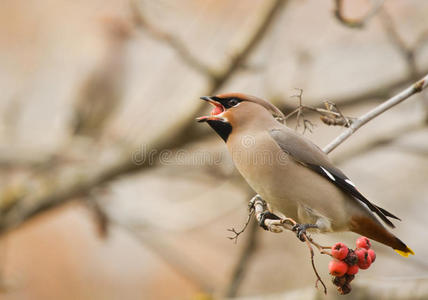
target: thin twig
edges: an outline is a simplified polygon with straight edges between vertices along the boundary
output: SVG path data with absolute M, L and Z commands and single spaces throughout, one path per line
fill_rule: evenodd
M 385 0 L 372 0 L 372 6 L 370 10 L 364 17 L 357 19 L 352 19 L 344 16 L 343 7 L 344 7 L 343 0 L 335 0 L 335 3 L 334 14 L 337 20 L 339 20 L 342 24 L 347 26 L 351 28 L 360 28 L 364 27 L 369 20 L 374 16 L 375 16 L 382 6 L 384 1 Z
M 305 233 L 303 236 L 308 247 L 310 249 L 311 263 L 313 270 L 317 278 L 317 280 L 315 284 L 315 287 L 318 288 L 318 283 L 319 281 L 322 285 L 324 290 L 324 294 L 327 295 L 327 289 L 325 284 L 322 280 L 316 268 L 314 261 L 314 252 L 312 247 Z
M 237 231 L 236 230 L 236 229 L 232 227 L 233 228 L 228 229 L 226 229 L 234 234 L 234 235 L 230 237 L 228 237 L 228 239 L 233 240 L 236 245 L 239 235 L 241 234 L 245 231 L 247 227 L 250 222 L 251 218 L 254 214 L 254 209 L 250 209 L 249 214 L 248 213 L 247 219 L 243 226 L 241 230 Z
M 244 278 L 248 267 L 248 263 L 250 260 L 257 247 L 257 243 L 258 223 L 254 221 L 250 223 L 248 239 L 247 238 L 236 263 L 233 269 L 231 278 L 228 285 L 226 289 L 225 296 L 229 298 L 232 298 L 236 296 L 239 290 L 240 285 Z
M 303 89 L 297 89 L 299 90 L 299 94 L 294 97 L 297 97 L 298 98 L 299 104 L 296 120 L 296 130 L 300 125 L 300 121 L 302 118 L 303 122 L 303 130 L 302 134 L 304 134 L 306 131 L 307 130 L 312 133 L 312 128 L 313 130 L 314 125 L 311 121 L 304 118 L 304 116 L 303 111 L 305 107 L 302 103 Z
M 337 106 L 337 105 L 329 101 L 324 102 L 326 109 L 303 105 L 303 99 L 302 101 L 303 90 L 298 88 L 299 94 L 292 96 L 298 98 L 298 107 L 285 116 L 285 120 L 287 120 L 291 117 L 297 114 L 296 119 L 296 125 L 295 129 L 296 131 L 302 122 L 303 124 L 303 130 L 302 134 L 304 134 L 307 130 L 311 132 L 315 125 L 309 120 L 304 118 L 304 110 L 312 111 L 320 114 L 320 118 L 325 124 L 330 125 L 349 127 L 353 120 L 354 119 L 344 116 Z
M 327 289 L 325 284 L 321 278 L 318 272 L 314 262 L 314 252 L 311 244 L 313 244 L 317 245 L 318 250 L 318 244 L 314 242 L 312 238 L 308 237 L 306 233 L 303 233 L 302 235 L 309 250 L 311 259 L 311 264 L 314 272 L 317 278 L 316 282 L 315 283 L 315 287 L 318 288 L 318 283 L 319 281 L 322 285 L 324 290 L 324 294 L 327 295 Z M 288 218 L 287 222 L 288 221 L 293 223 L 293 225 L 297 225 L 297 222 L 289 218 Z M 330 254 L 321 249 L 320 253 L 323 254 Z
M 330 125 L 348 127 L 352 124 L 353 120 L 353 118 L 347 117 L 343 114 L 336 104 L 330 101 L 325 101 L 324 104 L 326 108 L 325 113 L 324 110 L 323 110 L 316 108 L 315 110 L 322 115 L 321 116 L 320 118 L 325 124 Z
M 360 117 L 354 120 L 351 126 L 342 133 L 326 146 L 323 149 L 324 152 L 329 153 L 348 138 L 356 131 L 368 122 L 394 106 L 409 98 L 411 96 L 415 94 L 420 92 L 428 86 L 428 74 L 420 80 L 401 92 L 384 102 L 367 113 Z
M 317 278 L 315 286 L 318 287 L 318 281 L 322 284 L 324 289 L 324 293 L 327 294 L 327 290 L 326 286 L 322 280 L 316 268 L 314 261 L 314 252 L 312 246 L 312 244 L 319 250 L 321 254 L 325 254 L 332 255 L 323 249 L 330 248 L 321 246 L 317 243 L 305 233 L 302 233 L 302 235 L 310 253 L 312 267 Z M 299 224 L 296 221 L 290 218 L 281 218 L 277 219 L 265 219 L 264 224 L 270 231 L 275 232 L 280 232 L 277 227 L 281 227 L 287 230 L 293 231 L 294 226 Z M 260 224 L 260 222 L 262 215 L 266 210 L 266 204 L 264 200 L 256 196 L 252 199 L 257 199 L 254 203 L 254 210 L 256 213 L 256 218 Z
M 297 88 L 295 89 L 298 90 L 298 94 L 291 96 L 297 98 L 299 103 L 297 108 L 285 116 L 285 121 L 294 115 L 297 114 L 296 119 L 296 123 L 295 130 L 297 130 L 299 126 L 300 128 L 301 121 L 302 119 L 303 126 L 303 130 L 302 134 L 304 134 L 307 130 L 312 133 L 312 128 L 313 130 L 314 125 L 311 121 L 304 118 L 303 110 L 307 108 L 307 107 L 302 104 L 303 89 Z

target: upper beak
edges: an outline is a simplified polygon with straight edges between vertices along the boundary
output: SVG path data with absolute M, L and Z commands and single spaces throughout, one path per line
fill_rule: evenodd
M 199 98 L 206 101 L 213 101 L 213 99 L 209 96 L 203 96 Z

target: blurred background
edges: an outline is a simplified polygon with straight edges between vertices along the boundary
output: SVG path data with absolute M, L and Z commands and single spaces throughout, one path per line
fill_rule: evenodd
M 211 110 L 198 96 L 234 91 L 251 94 L 270 100 L 287 113 L 298 107 L 297 88 L 303 89 L 303 104 L 321 107 L 325 100 L 335 102 L 345 115 L 357 117 L 428 73 L 428 2 L 423 0 L 353 1 L 327 0 L 181 0 L 90 0 L 1 0 L 0 8 L 0 299 L 337 299 L 428 299 L 428 246 L 425 226 L 428 204 L 428 92 L 414 96 L 369 123 L 331 153 L 331 157 L 370 200 L 402 218 L 394 232 L 414 250 L 417 255 L 404 259 L 383 245 L 373 243 L 378 256 L 375 266 L 357 275 L 350 296 L 338 296 L 327 270 L 328 258 L 316 254 L 316 265 L 329 290 L 327 297 L 314 287 L 315 279 L 306 245 L 298 241 L 293 233 L 276 234 L 264 231 L 252 222 L 236 243 L 228 239 L 230 228 L 240 229 L 247 217 L 247 202 L 254 194 L 235 170 L 223 143 L 207 125 L 195 123 L 195 118 Z M 344 128 L 324 125 L 316 114 L 306 113 L 304 117 L 316 124 L 311 132 L 304 133 L 321 147 L 329 143 Z M 318 242 L 329 245 L 342 240 L 352 246 L 357 234 L 343 233 L 315 237 Z

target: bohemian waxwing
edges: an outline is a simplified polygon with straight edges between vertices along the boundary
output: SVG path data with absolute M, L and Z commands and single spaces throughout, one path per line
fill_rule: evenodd
M 267 101 L 251 96 L 239 93 L 228 93 L 215 96 L 200 98 L 215 106 L 211 115 L 198 118 L 198 122 L 207 122 L 225 142 L 235 165 L 247 182 L 266 202 L 271 215 L 291 218 L 300 224 L 297 231 L 300 236 L 306 229 L 321 232 L 353 231 L 391 247 L 402 256 L 414 254 L 412 250 L 383 226 L 379 219 L 391 228 L 395 227 L 388 218 L 399 219 L 388 211 L 372 203 L 357 190 L 354 184 L 346 175 L 333 165 L 325 153 L 308 139 L 283 125 L 284 116 L 280 110 Z

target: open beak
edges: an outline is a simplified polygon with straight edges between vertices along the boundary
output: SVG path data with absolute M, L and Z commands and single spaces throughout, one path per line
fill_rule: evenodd
M 225 119 L 221 116 L 225 111 L 225 109 L 223 105 L 212 97 L 208 96 L 203 96 L 199 98 L 206 101 L 208 101 L 212 106 L 213 104 L 214 108 L 209 116 L 202 116 L 195 119 L 199 122 L 205 122 L 209 120 L 214 120 L 225 121 Z

